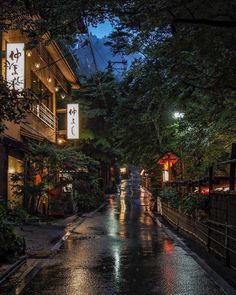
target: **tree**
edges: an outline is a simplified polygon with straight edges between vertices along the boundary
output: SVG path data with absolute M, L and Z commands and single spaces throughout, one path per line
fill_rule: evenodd
M 86 32 L 85 18 L 86 21 L 95 23 L 99 21 L 103 20 L 105 11 L 103 11 L 103 7 L 104 1 L 96 1 L 92 0 L 88 1 L 80 0 L 69 1 L 64 0 L 60 1 L 56 0 L 51 1 L 41 0 L 32 1 L 28 0 L 24 1 L 19 0 L 13 1 L 7 1 L 1 2 L 1 18 L 0 22 L 1 26 L 1 31 L 14 30 L 19 30 L 28 36 L 30 42 L 27 46 L 37 46 L 41 42 L 51 42 L 52 40 L 69 41 L 74 40 L 73 37 L 77 34 Z
M 126 101 L 119 106 L 134 108 L 137 118 L 131 115 L 132 121 L 120 116 L 120 120 L 125 119 L 123 134 L 128 134 L 134 130 L 140 135 L 134 137 L 134 144 L 139 150 L 139 160 L 144 156 L 151 159 L 165 150 L 173 150 L 181 154 L 184 159 L 194 167 L 196 174 L 191 171 L 190 175 L 194 176 L 203 174 L 207 165 L 217 161 L 228 153 L 230 144 L 236 140 L 235 120 L 236 116 L 235 91 L 234 87 L 235 73 L 235 48 L 234 44 L 235 32 L 231 28 L 235 26 L 236 15 L 234 8 L 236 4 L 232 1 L 218 1 L 212 3 L 208 1 L 175 1 L 175 4 L 171 1 L 144 1 L 126 2 L 117 9 L 120 19 L 117 31 L 112 37 L 119 35 L 119 38 L 112 39 L 114 49 L 130 52 L 134 51 L 142 53 L 141 60 L 137 62 L 138 66 L 133 68 L 126 80 L 127 92 Z M 184 119 L 177 121 L 173 119 L 171 114 L 176 111 L 184 112 Z M 135 150 L 123 136 L 120 142 L 125 149 Z M 126 43 L 123 42 L 121 25 Z M 141 132 L 138 131 L 142 123 L 143 128 Z
M 132 1 L 122 0 L 114 1 L 45 1 L 31 1 L 14 1 L 15 6 L 11 6 L 12 2 L 6 0 L 3 6 L 4 16 L 1 21 L 2 29 L 10 28 L 19 29 L 26 33 L 31 41 L 29 46 L 37 46 L 39 41 L 48 43 L 54 40 L 62 40 L 73 41 L 74 34 L 86 31 L 87 22 L 95 24 L 107 18 L 113 19 L 113 23 L 117 25 L 117 30 L 113 33 L 111 42 L 115 51 L 141 53 L 140 58 L 136 63 L 121 88 L 117 112 L 111 115 L 121 123 L 116 125 L 112 130 L 118 134 L 119 140 L 117 147 L 122 147 L 128 158 L 134 157 L 135 162 L 152 161 L 159 154 L 169 149 L 181 150 L 181 154 L 188 159 L 191 155 L 201 165 L 216 161 L 229 150 L 227 145 L 235 140 L 235 120 L 236 116 L 235 95 L 235 70 L 236 60 L 234 40 L 236 36 L 234 28 L 236 24 L 235 2 L 231 0 L 203 1 L 194 0 L 160 1 L 144 0 Z M 106 101 L 100 78 L 94 80 L 94 85 L 90 90 L 101 94 L 99 101 L 104 111 L 110 113 L 109 106 L 105 106 Z M 185 116 L 182 122 L 175 122 L 171 114 L 177 110 L 184 112 Z M 96 120 L 97 124 L 105 126 L 107 121 L 100 115 Z M 18 23 L 19 13 L 22 21 Z M 136 112 L 130 114 L 133 107 Z
M 114 111 L 120 95 L 119 82 L 115 80 L 114 76 L 109 73 L 96 73 L 85 80 L 82 88 L 77 92 L 75 94 L 76 99 L 72 98 L 73 102 L 78 101 L 80 105 L 81 115 L 81 122 L 80 141 L 78 146 L 81 151 L 99 161 L 100 165 L 100 176 L 105 180 L 104 187 L 109 186 L 109 176 L 107 176 L 110 172 L 110 167 L 116 165 L 117 162 L 120 156 L 120 152 L 115 145 L 116 135 L 113 131 L 112 127 L 114 124 Z
M 13 191 L 16 197 L 24 197 L 24 207 L 32 214 L 38 213 L 38 208 L 42 198 L 49 199 L 50 192 L 53 190 L 60 196 L 62 192 L 62 188 L 68 184 L 75 183 L 75 181 L 78 177 L 82 177 L 84 173 L 90 173 L 94 176 L 93 171 L 96 171 L 97 161 L 79 151 L 77 147 L 73 147 L 61 148 L 50 143 L 30 143 L 26 149 L 26 157 L 27 169 L 21 174 L 18 173 L 12 176 L 13 186 Z M 65 172 L 69 177 L 64 179 L 62 176 Z M 52 206 L 58 206 L 57 202 L 52 202 Z
M 36 101 L 36 99 L 32 92 L 30 90 L 26 89 L 22 91 L 17 90 L 13 88 L 9 88 L 9 84 L 1 77 L 0 78 L 0 135 L 6 128 L 5 122 L 7 121 L 11 121 L 17 123 L 18 123 L 23 119 L 25 118 L 25 112 L 30 110 L 32 103 Z
M 26 44 L 26 48 L 34 48 L 42 44 L 46 45 L 53 41 L 65 41 L 67 44 L 75 41 L 76 34 L 78 34 L 86 32 L 86 26 L 85 21 L 96 23 L 104 18 L 103 10 L 101 6 L 103 1 L 60 1 L 56 0 L 50 1 L 40 0 L 36 1 L 24 0 L 26 1 L 18 0 L 12 1 L 9 0 L 1 2 L 0 33 L 12 30 L 18 30 L 24 34 L 28 39 L 28 43 Z M 29 110 L 33 100 L 33 95 L 26 90 L 22 91 L 12 90 L 12 86 L 4 80 L 0 72 L 0 134 L 6 127 L 3 121 L 12 121 L 18 124 L 24 117 L 25 113 Z

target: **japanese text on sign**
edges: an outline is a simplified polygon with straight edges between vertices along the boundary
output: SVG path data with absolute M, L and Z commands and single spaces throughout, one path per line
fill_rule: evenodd
M 9 87 L 20 91 L 23 90 L 24 86 L 24 74 L 25 66 L 24 47 L 24 43 L 7 43 L 7 55 L 6 64 L 7 80 L 9 84 Z
M 67 139 L 79 139 L 79 104 L 67 104 Z

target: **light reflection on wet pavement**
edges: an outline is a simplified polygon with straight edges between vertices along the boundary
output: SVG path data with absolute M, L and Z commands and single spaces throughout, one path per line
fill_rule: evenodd
M 123 183 L 120 197 L 108 199 L 108 206 L 88 219 L 82 224 L 65 244 L 64 248 L 57 256 L 53 263 L 44 268 L 34 279 L 23 293 L 24 295 L 31 294 L 64 294 L 72 295 L 76 294 L 85 295 L 138 294 L 147 295 L 155 294 L 166 295 L 180 295 L 223 294 L 213 282 L 209 279 L 207 274 L 188 253 L 170 239 L 152 220 L 145 210 L 144 202 L 145 196 L 136 191 L 132 199 L 127 181 Z

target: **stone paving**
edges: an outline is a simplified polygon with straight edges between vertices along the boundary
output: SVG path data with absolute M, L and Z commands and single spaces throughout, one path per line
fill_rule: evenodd
M 78 218 L 74 215 L 67 218 L 63 219 L 56 220 L 50 223 L 43 223 L 31 225 L 24 225 L 20 228 L 21 227 L 15 227 L 16 234 L 20 237 L 24 237 L 26 245 L 26 255 L 30 257 L 47 257 L 51 254 L 51 249 L 56 242 L 61 238 L 68 229 L 73 222 Z M 4 263 L 0 264 L 0 277 L 16 262 L 17 258 L 8 263 Z
M 71 223 L 75 221 L 77 217 L 75 215 L 73 216 L 50 223 L 44 223 L 33 225 L 24 225 L 22 231 L 19 227 L 16 228 L 16 232 L 19 237 L 24 237 L 26 245 L 26 254 L 31 256 L 32 255 L 46 255 L 47 253 L 52 247 L 63 235 Z

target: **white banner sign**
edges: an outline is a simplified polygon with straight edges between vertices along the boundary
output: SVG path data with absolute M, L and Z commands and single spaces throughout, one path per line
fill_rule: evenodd
M 67 139 L 79 139 L 79 104 L 75 104 L 67 104 Z
M 25 44 L 23 43 L 7 43 L 7 47 L 6 54 L 7 58 L 6 59 L 6 70 L 7 82 L 9 82 L 9 87 L 20 91 L 23 90 L 24 86 L 24 82 L 25 62 L 25 57 L 24 50 Z

